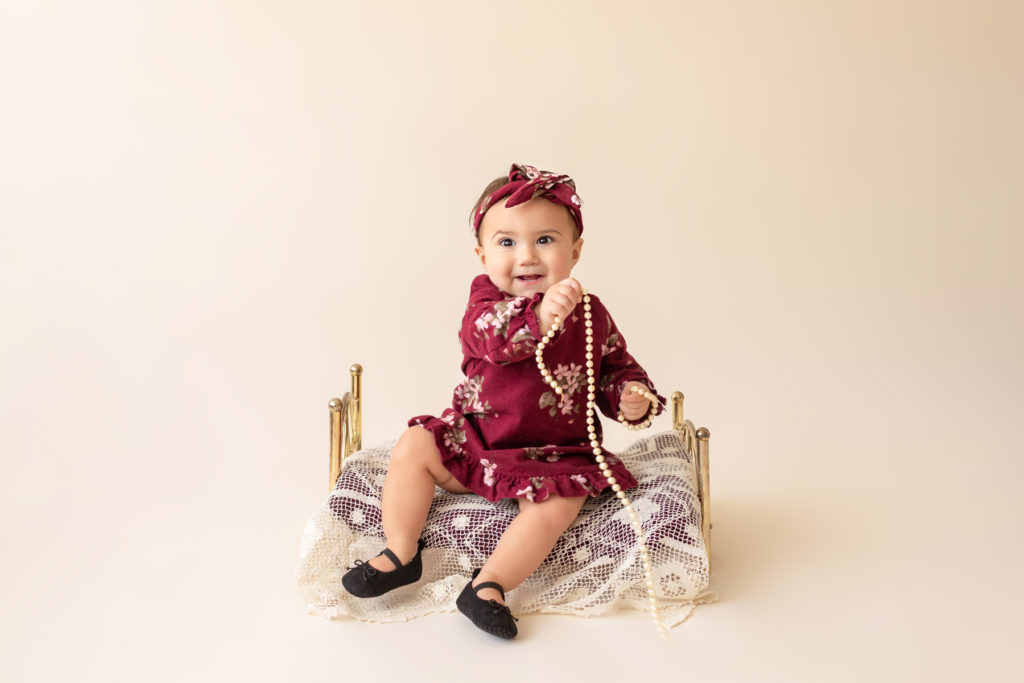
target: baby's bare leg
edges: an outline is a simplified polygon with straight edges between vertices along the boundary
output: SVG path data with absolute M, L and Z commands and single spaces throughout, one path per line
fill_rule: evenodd
M 412 560 L 417 551 L 417 542 L 421 535 L 434 494 L 435 484 L 447 490 L 458 493 L 470 493 L 443 466 L 433 435 L 422 427 L 414 426 L 405 431 L 393 449 L 382 495 L 382 522 L 388 548 L 392 550 L 403 564 Z M 391 571 L 396 567 L 385 555 L 372 558 L 369 562 L 371 566 L 386 571 Z
M 474 581 L 474 585 L 487 581 L 495 581 L 508 592 L 518 586 L 532 574 L 548 555 L 561 535 L 577 516 L 587 496 L 565 498 L 553 495 L 542 502 L 534 503 L 523 499 L 519 500 L 520 512 L 501 536 L 496 548 Z M 504 603 L 497 589 L 485 588 L 476 594 L 483 600 L 493 599 Z

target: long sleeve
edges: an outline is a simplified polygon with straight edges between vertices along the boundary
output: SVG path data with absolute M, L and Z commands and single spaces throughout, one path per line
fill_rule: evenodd
M 645 384 L 658 398 L 658 408 L 656 414 L 663 412 L 667 402 L 665 397 L 659 394 L 645 371 L 627 350 L 626 343 L 610 316 L 605 309 L 609 331 L 607 338 L 602 342 L 600 372 L 596 402 L 601 411 L 610 418 L 617 419 L 622 390 L 629 381 L 636 381 Z M 645 416 L 631 423 L 641 423 Z
M 470 298 L 459 335 L 464 355 L 468 358 L 478 358 L 499 365 L 517 362 L 530 357 L 534 354 L 541 336 L 537 317 L 534 308 L 544 296 L 539 292 L 530 297 L 508 297 L 490 281 L 486 274 L 474 279 L 471 289 Z

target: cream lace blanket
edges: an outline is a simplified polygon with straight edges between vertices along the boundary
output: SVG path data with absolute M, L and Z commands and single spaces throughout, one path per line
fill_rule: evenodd
M 303 536 L 296 582 L 312 613 L 332 618 L 346 617 L 375 622 L 394 622 L 455 609 L 455 600 L 475 567 L 481 567 L 496 545 L 501 534 L 519 510 L 512 499 L 491 503 L 474 494 L 453 494 L 438 488 L 424 530 L 423 575 L 420 581 L 373 599 L 353 598 L 342 586 L 341 577 L 356 559 L 368 560 L 384 547 L 379 501 L 393 442 L 363 450 L 349 457 L 331 495 L 309 521 Z M 647 541 L 663 623 L 669 628 L 685 621 L 697 604 L 713 601 L 716 595 L 707 591 L 709 576 L 693 460 L 675 430 L 637 440 L 621 456 L 639 483 L 629 493 Z M 578 517 L 558 541 L 550 555 L 526 582 L 508 593 L 506 601 L 514 614 L 549 613 L 595 616 L 623 607 L 644 610 L 648 603 L 638 547 L 626 510 L 608 493 L 587 501 Z

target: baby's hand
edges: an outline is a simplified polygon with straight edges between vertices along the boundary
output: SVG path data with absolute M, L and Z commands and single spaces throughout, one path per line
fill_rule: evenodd
M 623 415 L 627 420 L 634 421 L 638 420 L 646 415 L 652 404 L 652 402 L 639 393 L 632 391 L 631 387 L 635 385 L 640 387 L 646 391 L 652 393 L 642 382 L 630 381 L 625 386 L 620 397 L 620 409 Z
M 563 322 L 582 298 L 582 287 L 578 281 L 571 277 L 563 280 L 551 286 L 545 293 L 538 307 L 537 313 L 541 334 L 545 335 L 554 325 L 554 319 L 557 315 Z

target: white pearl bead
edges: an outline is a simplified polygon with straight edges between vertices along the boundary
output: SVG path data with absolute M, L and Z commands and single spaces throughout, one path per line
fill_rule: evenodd
M 609 469 L 609 466 L 607 462 L 602 462 L 600 463 L 599 464 L 599 469 L 603 472 Z
M 613 491 L 618 492 L 616 493 L 621 492 L 621 485 L 620 485 L 609 480 L 609 483 L 611 483 L 611 487 Z
M 597 455 L 595 459 L 598 463 L 604 463 L 606 458 L 602 455 Z
M 617 482 L 617 480 L 613 477 L 609 477 L 607 481 L 611 484 L 616 484 Z
M 620 490 L 616 492 L 617 497 L 621 498 L 619 499 L 623 499 L 626 497 L 626 493 L 624 491 Z

